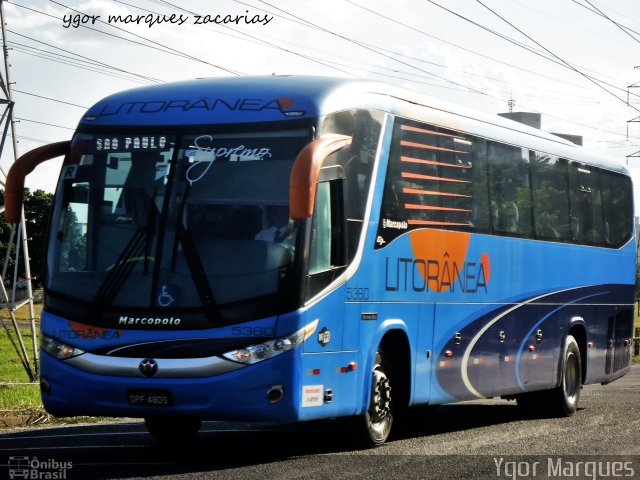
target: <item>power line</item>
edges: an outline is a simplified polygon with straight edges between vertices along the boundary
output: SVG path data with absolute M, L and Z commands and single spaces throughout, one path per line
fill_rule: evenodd
M 61 100 L 36 94 L 29 92 L 21 91 L 23 90 L 12 89 L 13 93 L 18 93 L 39 98 L 44 99 L 55 102 L 72 106 L 80 108 L 87 110 L 89 107 L 84 106 Z
M 359 43 L 378 50 L 414 61 L 452 70 L 460 72 L 466 75 L 487 79 L 494 82 L 505 83 L 509 83 L 518 85 L 518 83 L 496 78 L 462 69 L 452 68 L 446 65 L 441 64 L 387 49 L 361 40 L 354 40 Z M 322 31 L 322 28 L 280 15 L 272 11 L 249 4 L 240 0 L 232 0 L 242 5 L 250 7 L 287 21 L 309 28 Z M 458 48 L 464 48 L 446 41 L 440 38 L 415 29 L 398 21 L 348 0 L 344 0 L 349 3 L 392 22 L 397 23 L 404 27 L 415 30 L 419 33 L 429 36 Z M 370 73 L 391 78 L 397 78 L 427 85 L 431 85 L 441 88 L 450 88 L 427 82 L 419 82 L 415 80 L 382 73 L 369 70 Z M 538 72 L 520 69 L 529 73 L 577 88 L 583 88 L 585 87 L 561 80 L 539 74 Z M 422 76 L 404 71 L 403 72 L 391 67 L 386 67 L 379 64 L 379 68 L 406 75 L 415 75 L 421 78 L 427 78 Z M 533 87 L 525 84 L 520 84 L 522 87 L 535 89 L 537 91 L 543 90 L 550 92 L 555 92 L 549 89 L 542 89 L 538 86 Z M 342 63 L 323 59 L 324 62 L 331 63 L 349 68 L 358 68 Z M 592 100 L 593 96 L 585 96 L 570 94 L 568 96 Z M 359 63 L 357 60 L 341 57 L 348 61 Z M 486 57 L 497 62 L 505 63 L 491 57 Z M 509 64 L 505 64 L 513 68 L 519 69 L 519 67 Z M 300 45 L 284 41 L 284 43 L 288 43 L 300 47 Z M 566 97 L 567 93 L 554 91 L 557 93 L 561 93 Z M 471 53 L 482 55 L 477 52 L 470 50 Z M 590 100 L 589 104 L 597 103 Z M 119 0 L 113 0 L 122 3 L 126 3 Z M 162 3 L 159 1 L 153 1 L 153 3 Z M 319 57 L 309 57 L 315 59 Z M 321 53 L 328 53 L 319 51 Z
M 103 70 L 98 67 L 90 67 L 77 62 L 58 58 L 57 54 L 47 54 L 46 51 L 37 49 L 27 49 L 20 47 L 15 47 L 12 49 L 16 52 L 61 64 L 81 69 L 87 71 L 97 73 L 111 77 L 131 81 L 140 84 L 148 84 L 149 82 L 119 74 L 107 70 Z
M 141 36 L 99 20 L 100 22 L 122 31 L 128 34 L 162 46 L 163 48 L 147 44 L 128 38 L 91 27 L 87 25 L 82 25 L 82 27 L 95 32 L 132 43 L 137 45 L 184 58 L 199 61 L 197 62 L 209 63 L 202 60 L 158 43 Z M 12 2 L 12 4 L 27 10 L 62 21 L 62 18 Z M 83 13 L 60 4 L 57 4 L 74 11 L 75 11 L 82 15 Z M 241 73 L 237 72 L 233 74 L 239 75 Z M 213 66 L 217 66 L 213 64 L 208 64 Z
M 11 33 L 12 35 L 16 35 L 47 46 L 70 54 L 99 65 L 105 67 L 143 79 L 152 82 L 157 83 L 161 82 L 161 80 L 127 71 L 123 69 L 90 58 L 48 43 L 20 33 L 7 29 L 7 32 Z
M 8 45 L 15 47 L 15 46 L 22 47 L 32 50 L 55 56 L 61 58 L 71 60 L 75 62 L 79 62 L 95 67 L 101 67 L 104 65 L 95 60 L 87 57 L 77 58 L 78 54 L 73 53 L 73 56 L 64 55 L 46 50 L 37 48 L 30 45 L 23 44 L 15 41 L 10 41 Z M 152 77 L 144 76 L 146 80 L 147 79 L 152 79 Z M 156 79 L 152 80 L 159 82 L 162 80 Z M 110 66 L 109 69 L 113 70 L 114 68 Z M 129 71 L 125 73 L 131 74 Z
M 606 8 L 608 10 L 624 17 L 629 20 L 636 23 L 640 23 L 640 19 L 635 19 L 630 16 L 628 12 L 622 13 L 621 12 L 616 10 L 609 5 L 607 5 Z M 593 3 L 597 4 L 599 3 L 594 1 Z
M 83 24 L 82 27 L 95 32 L 98 33 L 123 40 L 137 45 L 156 50 L 160 51 L 164 53 L 171 53 L 169 51 L 140 42 L 107 32 L 91 27 L 87 25 Z M 55 19 L 63 22 L 63 19 L 54 15 L 22 5 L 21 5 L 12 1 L 12 5 L 28 10 L 35 13 Z M 132 35 L 132 33 L 122 30 Z M 185 55 L 180 55 L 186 57 L 186 53 Z
M 593 95 L 589 96 L 583 95 L 567 94 L 563 92 L 546 88 L 542 88 L 525 84 L 502 79 L 496 78 L 490 76 L 468 71 L 463 69 L 453 68 L 449 66 L 426 60 L 416 57 L 401 53 L 396 53 L 390 50 L 385 49 L 381 47 L 369 44 L 369 46 L 410 59 L 418 62 L 425 63 L 438 67 L 460 72 L 464 74 L 485 79 L 493 82 L 502 83 L 506 83 L 512 85 L 519 85 L 525 88 L 534 89 L 537 91 L 543 91 L 561 94 L 563 95 L 563 99 L 568 96 L 578 99 L 585 99 L 592 100 L 589 102 L 583 102 L 591 104 L 601 102 L 593 101 Z M 573 87 L 584 88 L 582 87 L 550 78 L 553 81 L 564 83 Z M 410 75 L 417 75 L 407 72 L 398 72 Z M 387 69 L 392 70 L 391 68 L 381 67 Z
M 53 141 L 45 140 L 37 138 L 24 136 L 20 135 L 16 135 L 16 139 L 21 140 L 23 140 L 35 143 L 44 144 L 48 144 L 53 143 Z M 11 136 L 10 134 L 7 136 Z
M 39 124 L 58 128 L 75 131 L 75 128 L 72 128 L 54 124 L 24 118 L 16 117 L 16 120 Z
M 415 83 L 419 83 L 437 86 L 438 85 L 430 84 L 426 83 L 428 82 L 419 82 L 414 79 L 409 79 L 398 76 L 396 76 L 373 71 L 372 74 L 384 76 L 391 78 L 396 78 L 402 80 L 406 80 L 411 81 Z M 324 61 L 321 60 L 316 57 L 312 57 L 307 55 L 304 57 L 312 61 L 315 61 L 323 65 L 327 65 L 324 62 L 332 63 L 335 64 L 351 68 L 356 68 L 358 67 L 349 66 L 342 64 L 340 64 L 336 62 L 324 60 Z M 570 120 L 563 119 L 559 117 L 555 117 L 552 115 L 544 114 L 546 115 L 569 123 L 573 123 L 584 127 L 598 130 L 602 131 L 602 129 L 574 122 L 568 121 Z M 316 29 L 320 31 L 327 31 L 327 30 L 323 28 L 313 24 L 308 23 L 304 23 L 297 21 L 294 23 L 298 23 L 304 26 Z M 177 8 L 184 11 L 191 13 L 193 13 L 178 6 L 166 1 L 161 1 L 163 2 L 153 2 L 156 3 L 161 3 L 164 5 L 168 5 L 174 8 Z M 273 47 L 284 51 L 288 53 L 297 54 L 297 53 L 285 48 L 277 46 Z M 500 101 L 504 101 L 505 100 L 494 96 L 488 95 L 490 97 Z M 264 41 L 256 40 L 255 43 L 265 44 L 265 43 Z M 371 48 L 380 48 L 381 50 L 381 47 L 376 47 L 370 44 L 366 46 L 368 46 Z M 360 44 L 364 44 L 364 42 L 354 41 L 355 43 L 359 45 Z M 414 60 L 424 61 L 420 59 L 417 59 L 414 57 L 408 57 Z M 465 85 L 461 85 L 465 90 L 466 92 L 468 89 Z M 145 9 L 138 7 L 136 7 L 149 12 L 151 11 L 146 9 Z M 620 135 L 618 133 L 612 132 L 608 132 L 616 135 Z M 450 83 L 447 79 L 440 77 L 442 79 Z M 266 44 L 272 46 L 274 45 L 267 42 L 266 43 Z M 402 73 L 412 75 L 407 72 L 400 72 Z M 428 74 L 432 76 L 430 72 L 425 72 Z M 359 6 L 358 5 L 352 2 L 348 2 L 355 4 L 353 5 Z M 463 73 L 470 74 L 472 73 L 465 72 Z M 439 86 L 442 88 L 446 88 L 447 87 Z M 287 20 L 293 21 L 295 20 L 288 19 Z M 123 3 L 127 4 L 124 2 L 120 2 L 118 3 Z M 243 39 L 247 42 L 249 40 Z M 408 64 L 410 66 L 413 68 L 413 66 Z M 240 3 L 244 3 L 242 2 L 237 2 Z M 219 32 L 217 33 L 221 33 L 223 32 Z M 545 112 L 541 112 L 539 113 L 543 113 Z M 389 50 L 386 51 L 389 52 Z M 393 60 L 395 60 L 394 57 Z M 119 0 L 114 0 L 117 1 Z M 265 3 L 267 2 L 262 2 Z M 253 7 L 256 8 L 258 7 Z M 287 13 L 289 12 L 284 12 Z M 514 67 L 517 68 L 519 67 Z M 531 72 L 534 73 L 536 72 Z
M 176 55 L 214 67 L 218 69 L 237 76 L 240 75 L 244 75 L 244 73 L 221 66 L 196 57 L 179 50 L 173 48 L 140 35 L 131 32 L 99 19 L 97 19 L 98 22 L 124 32 L 137 38 L 142 39 L 154 45 L 157 45 L 165 49 L 165 53 L 170 53 Z M 85 16 L 85 13 L 63 4 L 54 0 L 49 1 L 53 3 Z M 149 45 L 144 45 L 150 48 L 156 48 Z M 95 30 L 100 32 L 100 30 Z
M 475 0 L 491 12 L 531 41 L 542 48 L 548 53 L 558 60 L 557 61 L 540 54 L 530 48 L 525 47 L 519 42 L 517 42 L 482 25 L 431 0 L 426 1 L 444 10 L 497 36 L 519 47 L 524 48 L 529 51 L 538 55 L 547 60 L 569 69 L 581 75 L 595 85 L 620 101 L 626 104 L 624 100 L 602 86 L 603 84 L 626 93 L 626 90 L 603 80 L 586 74 L 571 64 L 559 57 L 519 29 L 485 5 L 478 0 Z
M 393 51 L 359 40 L 355 40 L 350 38 L 359 44 L 378 50 L 415 61 L 443 68 L 450 69 L 448 66 Z M 234 2 L 269 14 L 278 18 L 292 22 L 305 27 L 314 29 L 318 31 L 323 31 L 323 28 L 316 25 L 305 23 L 299 20 L 286 17 L 272 11 L 252 5 L 240 0 L 233 0 Z M 337 65 L 341 67 L 350 68 L 359 70 L 363 69 L 351 65 L 308 55 L 303 55 L 306 59 L 314 61 L 324 66 L 332 66 L 327 64 Z M 443 86 L 427 82 L 422 82 L 393 75 L 373 71 L 367 70 L 376 75 L 385 77 L 411 81 L 425 85 L 435 86 L 441 88 L 449 88 Z M 473 72 L 469 72 L 463 69 L 452 69 L 459 71 L 465 74 L 487 79 L 496 82 L 506 83 L 507 81 L 490 77 Z M 180 7 L 167 1 L 157 0 L 156 1 L 148 0 L 156 4 L 168 5 L 190 14 L 196 13 Z M 113 1 L 151 13 L 159 15 L 159 13 L 151 10 L 133 5 L 122 0 L 113 0 Z M 399 71 L 396 69 L 379 65 L 379 68 L 406 75 L 417 75 L 412 73 Z M 291 54 L 302 55 L 296 52 L 267 42 L 267 46 L 272 46 Z M 556 79 L 549 78 L 555 81 L 565 83 L 577 88 L 583 88 L 583 87 Z M 252 41 L 222 32 L 215 32 L 226 35 L 246 41 Z M 579 98 L 592 99 L 592 96 L 588 96 L 570 95 Z M 352 2 L 348 2 L 378 15 L 381 15 Z M 537 90 L 541 90 L 538 86 L 533 87 L 522 84 L 524 88 L 534 88 Z M 251 43 L 257 43 L 262 45 L 266 42 L 262 39 Z M 345 60 L 358 63 L 359 61 L 343 57 Z M 282 42 L 301 47 L 299 44 L 284 41 Z M 353 75 L 352 73 L 338 68 L 339 71 Z M 463 86 L 464 90 L 459 91 L 468 91 L 467 87 Z M 552 90 L 546 89 L 541 89 L 543 90 L 552 92 Z M 428 73 L 432 78 L 433 74 Z M 537 74 L 537 72 L 531 72 L 530 73 Z M 595 102 L 588 102 L 592 104 Z M 322 53 L 328 53 L 320 51 Z
M 464 88 L 469 91 L 482 95 L 486 95 L 486 93 L 463 84 L 454 81 L 433 73 L 411 64 L 400 60 L 390 55 L 385 54 L 351 38 L 334 32 L 322 27 L 273 5 L 263 0 L 258 0 L 259 2 L 293 17 L 319 29 L 324 32 L 353 44 L 399 63 L 450 83 Z
M 401 26 L 424 36 L 434 39 L 458 49 L 489 60 L 529 74 L 533 75 L 577 88 L 585 88 L 570 82 L 545 75 L 537 71 L 530 70 L 498 59 L 443 39 L 392 18 L 377 11 L 370 9 L 351 0 L 344 0 L 348 3 L 359 8 L 384 19 L 390 22 Z M 627 91 L 603 81 L 601 82 L 621 91 Z M 417 59 L 419 62 L 424 60 Z
M 513 28 L 521 34 L 537 45 L 542 48 L 555 58 L 559 60 L 569 68 L 612 96 L 631 108 L 639 112 L 640 110 L 626 102 L 626 101 L 604 87 L 591 77 L 582 72 L 555 54 L 521 30 L 502 16 L 487 6 L 480 0 L 475 1 Z M 428 2 L 433 4 L 448 11 L 451 11 L 443 7 L 432 0 L 427 0 Z
M 316 29 L 323 32 L 328 33 L 355 44 L 363 47 L 364 43 L 338 34 L 306 20 L 298 16 L 280 8 L 274 6 L 263 0 L 258 0 L 259 2 L 286 14 L 304 23 L 302 25 Z M 490 95 L 485 92 L 478 91 L 457 83 L 436 75 L 433 75 L 448 82 L 456 85 L 461 86 L 467 90 L 470 90 L 474 93 L 478 93 L 503 102 L 503 99 Z M 575 124 L 583 127 L 606 132 L 600 128 L 596 127 L 592 127 L 581 123 L 575 122 L 541 112 L 537 112 L 543 114 L 551 118 L 555 118 L 566 122 Z M 393 60 L 424 72 L 430 75 L 432 74 L 405 62 L 401 62 L 391 56 L 383 55 Z M 163 3 L 190 13 L 194 13 L 179 7 L 165 0 L 158 0 L 153 3 Z M 622 136 L 623 135 L 616 132 L 610 132 L 609 133 Z M 234 0 L 238 3 L 244 3 L 237 0 Z M 354 3 L 349 0 L 345 0 L 350 3 Z M 260 9 L 264 12 L 268 10 Z M 273 11 L 268 13 L 273 14 Z M 353 4 L 358 6 L 357 4 Z M 536 110 L 530 109 L 534 111 Z
M 318 28 L 326 32 L 339 37 L 356 44 L 362 46 L 360 43 L 354 40 L 335 33 L 316 25 L 313 23 L 303 19 L 287 11 L 274 6 L 263 0 L 258 0 L 259 2 L 267 5 L 277 10 L 285 13 L 295 18 L 306 22 L 310 25 Z M 591 127 L 587 125 L 576 122 L 571 122 L 565 119 L 560 118 L 549 114 L 544 114 L 552 118 L 554 118 L 588 128 L 597 129 L 595 130 L 605 131 L 595 127 Z M 491 97 L 501 101 L 504 101 L 496 97 L 490 95 L 485 92 L 481 92 L 471 89 L 475 93 L 479 93 L 483 95 Z M 451 81 L 446 79 L 448 82 L 453 83 L 460 86 L 460 84 Z M 611 133 L 617 135 L 622 135 L 615 132 L 606 132 Z M 406 64 L 414 68 L 418 68 L 412 65 Z M 347 0 L 350 3 L 354 3 L 349 0 Z M 398 62 L 401 63 L 407 64 L 405 62 Z M 468 89 L 470 89 L 463 85 L 462 86 Z M 544 49 L 540 44 L 539 46 Z M 169 3 L 162 0 L 165 3 Z M 600 88 L 604 88 L 601 85 Z M 543 113 L 542 111 L 537 113 Z M 553 55 L 550 51 L 549 53 Z M 443 78 L 438 76 L 437 76 L 439 78 Z M 595 84 L 600 86 L 597 83 Z M 605 89 L 605 91 L 609 91 Z M 396 60 L 398 59 L 393 59 Z M 572 68 L 574 67 L 569 67 Z M 536 110 L 531 110 L 534 111 Z
M 591 9 L 582 4 L 575 0 L 571 0 L 576 4 L 608 20 L 615 25 L 621 30 L 635 41 L 640 43 L 640 40 L 629 33 L 630 32 L 637 33 L 635 34 L 640 35 L 640 33 L 615 21 L 608 16 L 594 5 L 588 0 L 584 1 L 592 7 Z
M 562 59 L 536 41 L 519 30 L 519 32 L 544 50 L 544 52 L 531 47 L 521 42 L 488 27 L 465 16 L 443 6 L 431 0 L 426 1 L 461 19 L 478 27 L 504 40 L 556 64 L 577 71 L 575 67 Z M 498 15 L 485 5 L 481 3 L 481 5 L 489 10 L 496 15 Z M 603 80 L 598 79 L 598 82 L 605 83 Z M 588 70 L 590 69 L 581 66 L 580 68 Z M 507 21 L 503 18 L 500 18 L 504 21 Z M 514 25 L 508 24 L 514 28 Z M 553 58 L 549 57 L 549 53 Z M 599 72 L 594 72 L 597 73 L 601 75 Z M 589 76 L 588 78 L 594 78 Z
M 222 25 L 222 28 L 225 28 L 250 39 L 242 38 L 223 32 L 215 31 L 216 33 L 229 36 L 245 41 L 256 43 L 289 53 L 329 68 L 354 77 L 353 73 L 326 64 L 319 60 L 299 52 L 293 51 L 273 43 L 265 41 L 265 40 L 234 29 L 226 25 Z M 154 3 L 165 6 L 168 5 L 173 8 L 194 15 L 197 13 L 166 1 L 155 1 Z M 144 11 L 157 14 L 159 13 L 140 7 L 134 7 Z M 126 5 L 131 5 L 119 0 L 112 0 L 118 3 L 122 3 Z M 215 30 L 207 29 L 213 31 Z

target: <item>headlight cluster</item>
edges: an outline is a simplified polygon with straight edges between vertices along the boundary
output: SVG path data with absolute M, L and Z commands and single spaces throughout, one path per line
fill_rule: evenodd
M 65 360 L 85 353 L 84 350 L 71 346 L 53 338 L 43 334 L 41 337 L 41 347 L 44 351 L 58 359 Z
M 294 333 L 286 337 L 270 340 L 260 344 L 248 346 L 244 348 L 228 352 L 223 354 L 224 357 L 232 361 L 250 365 L 268 359 L 286 352 L 295 348 L 304 342 L 308 337 L 314 333 L 317 327 L 319 320 L 315 320 Z

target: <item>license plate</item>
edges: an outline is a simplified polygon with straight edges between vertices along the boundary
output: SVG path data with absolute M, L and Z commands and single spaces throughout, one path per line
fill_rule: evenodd
M 134 389 L 128 389 L 128 400 L 131 405 L 158 407 L 167 407 L 172 405 L 170 392 L 167 390 L 156 390 Z

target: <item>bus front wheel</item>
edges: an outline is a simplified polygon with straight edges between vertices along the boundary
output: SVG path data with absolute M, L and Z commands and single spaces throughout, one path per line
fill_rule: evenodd
M 379 351 L 376 355 L 372 370 L 370 399 L 368 409 L 362 417 L 365 443 L 371 446 L 378 446 L 383 444 L 387 439 L 390 433 L 393 422 L 394 406 L 392 391 L 392 386 L 391 371 L 385 360 L 383 352 Z
M 191 439 L 198 433 L 202 423 L 200 419 L 184 418 L 160 417 L 145 417 L 145 423 L 146 427 L 151 436 L 157 441 L 165 443 L 176 443 Z

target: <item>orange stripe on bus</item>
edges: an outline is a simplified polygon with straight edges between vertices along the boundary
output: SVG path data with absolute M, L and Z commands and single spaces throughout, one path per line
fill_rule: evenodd
M 441 222 L 439 221 L 421 220 L 413 219 L 408 219 L 407 222 L 410 225 L 426 225 L 459 226 L 471 226 L 471 224 L 469 223 Z
M 443 181 L 459 183 L 466 183 L 470 185 L 471 181 L 464 180 L 452 179 L 441 177 L 432 176 L 417 174 L 406 172 L 402 172 L 402 178 L 408 178 L 428 180 Z
M 444 196 L 453 197 L 457 197 L 472 198 L 472 196 L 470 195 L 452 193 L 432 191 L 426 190 L 416 189 L 404 187 L 403 189 L 403 193 L 407 194 L 430 195 Z
M 402 130 L 415 132 L 429 134 L 452 138 L 455 138 L 467 141 L 463 138 L 455 135 L 443 133 L 435 131 L 410 126 L 406 125 L 401 125 Z
M 414 204 L 405 204 L 405 209 L 424 210 L 446 211 L 465 212 L 469 213 L 472 211 L 468 209 L 453 208 L 451 207 L 443 207 L 433 206 Z
M 404 140 L 400 142 L 401 146 L 412 147 L 424 149 L 428 150 L 432 150 L 448 152 L 464 154 L 468 154 L 468 152 L 458 150 L 439 147 L 433 145 L 421 144 L 421 143 L 405 141 Z
M 411 163 L 434 165 L 449 167 L 456 168 L 468 169 L 473 167 L 465 165 L 458 165 L 441 162 L 412 158 L 414 157 L 401 156 L 401 161 Z

